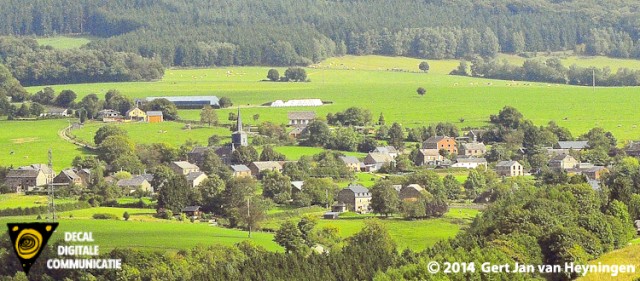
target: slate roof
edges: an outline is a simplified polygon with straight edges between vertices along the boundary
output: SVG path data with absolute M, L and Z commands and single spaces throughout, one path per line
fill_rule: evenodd
M 315 112 L 309 111 L 304 111 L 302 112 L 288 112 L 287 117 L 288 115 L 288 119 L 293 120 L 312 120 L 316 118 L 316 116 Z
M 145 179 L 150 183 L 153 181 L 154 177 L 154 175 L 152 174 L 143 174 L 139 176 L 143 177 Z
M 142 176 L 135 176 L 130 179 L 123 179 L 118 181 L 117 184 L 118 186 L 123 187 L 137 187 L 141 185 L 146 181 L 149 182 Z
M 438 149 L 419 149 L 420 153 L 425 156 L 441 156 Z
M 147 116 L 163 116 L 163 115 L 162 111 L 149 111 L 145 114 L 147 114 Z
M 360 161 L 357 157 L 353 156 L 340 156 L 342 157 L 338 157 L 346 164 L 359 164 L 360 162 Z
M 462 145 L 465 150 L 486 150 L 486 145 L 485 147 L 484 143 L 467 143 Z
M 231 169 L 235 172 L 247 172 L 251 170 L 245 165 L 230 165 Z
M 79 177 L 73 170 L 69 169 L 68 170 L 64 170 L 60 172 L 65 175 L 70 179 L 72 180 L 79 179 L 80 179 L 80 175 Z
M 344 189 L 352 190 L 351 191 L 357 194 L 360 193 L 369 193 L 369 190 L 363 186 L 359 185 L 351 185 Z M 358 197 L 357 195 L 356 197 Z
M 41 171 L 45 174 L 51 174 L 55 173 L 53 171 L 48 165 L 44 164 L 31 164 L 33 165 L 19 167 L 18 169 L 23 170 L 43 170 Z
M 468 157 L 465 157 L 461 158 L 457 158 L 456 161 L 458 163 L 487 163 L 487 160 L 484 158 Z
M 257 167 L 259 171 L 275 169 L 279 170 L 283 168 L 282 167 L 279 162 L 273 161 L 255 161 L 257 162 L 252 162 L 253 165 Z
M 46 113 L 51 114 L 61 114 L 67 111 L 67 109 L 63 108 L 53 107 L 49 107 L 46 109 Z
M 574 158 L 570 155 L 566 154 L 559 154 L 555 156 L 549 161 L 562 161 L 566 158 L 569 157 Z
M 190 163 L 186 161 L 177 161 L 173 162 L 175 165 L 182 169 L 200 169 L 194 164 Z
M 39 170 L 31 169 L 18 169 L 16 170 L 9 170 L 7 173 L 6 178 L 33 178 L 37 177 L 40 172 Z
M 392 162 L 393 160 L 393 159 L 389 154 L 379 153 L 378 153 L 373 152 L 368 154 L 373 161 L 375 161 L 375 163 L 385 163 Z
M 199 177 L 206 174 L 203 172 L 192 172 L 186 175 L 186 177 L 187 181 L 191 182 L 198 178 Z
M 585 149 L 589 147 L 588 145 L 588 141 L 558 141 L 557 146 L 561 149 Z
M 520 164 L 516 161 L 501 161 L 495 166 L 498 167 L 510 167 L 516 164 Z
M 219 103 L 219 98 L 216 96 L 169 96 L 165 97 L 147 97 L 146 100 L 148 101 L 152 101 L 156 99 L 166 99 L 171 102 L 175 103 L 194 102 L 199 102 L 208 101 L 211 106 L 216 105 L 216 107 Z
M 443 140 L 444 139 L 450 138 L 451 137 L 443 136 L 433 136 L 423 142 L 424 143 L 437 143 Z

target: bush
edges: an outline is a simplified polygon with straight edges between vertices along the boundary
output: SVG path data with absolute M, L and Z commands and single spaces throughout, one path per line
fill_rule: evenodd
M 110 219 L 117 220 L 120 218 L 118 216 L 114 214 L 104 213 L 97 213 L 92 216 L 94 220 L 95 219 L 106 220 L 112 220 Z

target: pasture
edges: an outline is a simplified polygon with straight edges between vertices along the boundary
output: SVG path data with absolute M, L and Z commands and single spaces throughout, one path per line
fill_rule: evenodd
M 612 131 L 619 140 L 640 139 L 640 112 L 636 110 L 640 105 L 640 99 L 637 95 L 639 87 L 624 87 L 596 88 L 540 83 L 515 82 L 445 75 L 458 63 L 452 60 L 430 61 L 431 70 L 428 74 L 415 72 L 385 71 L 392 68 L 407 69 L 414 64 L 416 71 L 419 60 L 404 58 L 387 58 L 375 56 L 333 58 L 321 63 L 315 68 L 307 68 L 310 83 L 280 83 L 263 81 L 269 68 L 263 67 L 230 67 L 207 69 L 167 69 L 163 79 L 155 82 L 105 83 L 66 85 L 53 85 L 54 90 L 72 89 L 77 92 L 80 98 L 90 93 L 104 94 L 110 89 L 116 89 L 133 98 L 152 96 L 213 95 L 230 97 L 235 105 L 231 108 L 218 110 L 219 119 L 223 122 L 228 122 L 226 116 L 240 106 L 246 123 L 269 121 L 280 123 L 287 122 L 286 112 L 300 110 L 312 110 L 321 116 L 353 106 L 365 107 L 371 111 L 375 119 L 382 112 L 388 123 L 397 122 L 410 127 L 425 125 L 443 121 L 455 123 L 459 127 L 482 126 L 487 124 L 489 115 L 497 113 L 503 106 L 510 105 L 517 108 L 537 125 L 543 125 L 552 120 L 570 129 L 574 135 L 581 135 L 596 125 Z M 301 99 L 303 98 L 319 98 L 333 103 L 321 107 L 272 108 L 261 105 L 277 100 Z M 199 120 L 199 110 L 180 111 L 184 119 Z M 598 63 L 610 62 L 612 70 L 622 63 L 618 60 L 598 58 Z M 424 87 L 428 92 L 422 97 L 416 94 L 416 87 Z M 36 92 L 44 87 L 29 87 L 29 92 Z M 261 118 L 256 122 L 250 117 L 258 113 Z M 625 64 L 633 64 L 639 61 L 623 60 Z M 285 68 L 277 68 L 283 75 Z
M 0 194 L 0 210 L 20 207 L 23 208 L 42 206 L 48 206 L 48 196 L 26 196 L 21 194 L 11 193 L 9 194 Z M 70 199 L 56 199 L 55 202 L 57 204 L 72 203 L 76 202 L 76 200 Z
M 36 163 L 48 164 L 48 151 L 50 147 L 53 155 L 53 166 L 56 171 L 69 167 L 74 157 L 78 155 L 86 154 L 89 152 L 65 141 L 58 135 L 58 131 L 62 130 L 68 126 L 68 121 L 63 119 L 55 119 L 53 120 L 29 121 L 0 121 L 0 166 L 12 166 L 16 167 Z
M 56 49 L 74 49 L 79 48 L 91 42 L 91 37 L 85 36 L 54 36 L 50 37 L 40 37 L 36 38 L 37 42 L 42 46 L 50 46 Z
M 353 213 L 345 213 L 341 214 L 339 219 L 335 220 L 318 219 L 318 227 L 336 227 L 339 231 L 339 235 L 343 238 L 347 238 L 357 233 L 364 225 L 366 219 L 370 219 L 376 217 L 385 225 L 390 235 L 395 242 L 400 250 L 408 248 L 415 251 L 421 251 L 441 240 L 454 237 L 462 228 L 470 223 L 479 213 L 478 210 L 457 208 L 451 208 L 449 212 L 441 218 L 409 221 L 399 217 L 393 217 L 385 218 L 376 216 L 372 214 L 361 215 Z M 299 220 L 304 213 L 294 210 L 279 210 L 281 211 L 271 213 L 269 218 L 263 223 L 263 227 L 273 229 L 277 229 L 283 220 Z M 313 209 L 309 209 L 308 215 L 320 217 L 324 211 L 320 211 Z

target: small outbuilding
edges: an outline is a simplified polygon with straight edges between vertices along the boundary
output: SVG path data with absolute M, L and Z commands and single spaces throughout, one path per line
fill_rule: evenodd
M 339 214 L 341 213 L 337 212 L 326 212 L 325 214 L 324 212 L 323 218 L 326 219 L 337 219 L 339 218 Z

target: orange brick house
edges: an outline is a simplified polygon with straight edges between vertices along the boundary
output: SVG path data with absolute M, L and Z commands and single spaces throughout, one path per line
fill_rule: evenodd
M 147 119 L 149 123 L 159 123 L 164 121 L 163 119 L 163 115 L 162 111 L 148 111 L 147 114 Z
M 434 136 L 424 141 L 422 145 L 422 149 L 435 149 L 439 150 L 443 149 L 448 150 L 449 154 L 456 155 L 458 154 L 458 150 L 457 145 L 455 138 L 444 136 Z

